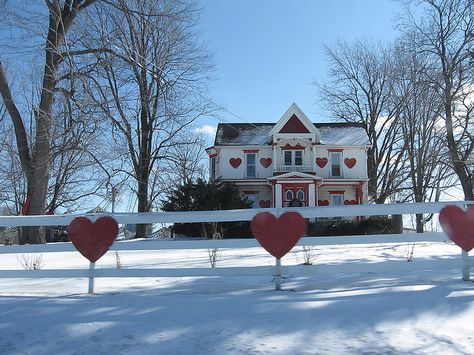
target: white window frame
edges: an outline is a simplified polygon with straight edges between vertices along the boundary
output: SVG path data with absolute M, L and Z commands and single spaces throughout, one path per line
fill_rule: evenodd
M 283 150 L 284 165 L 287 166 L 301 166 L 303 165 L 304 157 L 304 153 L 303 149 L 299 150 L 290 150 L 286 149 L 288 150 Z M 301 154 L 301 164 L 296 164 L 296 152 L 300 152 Z M 290 156 L 290 164 L 287 164 L 287 158 L 286 160 L 287 154 L 288 152 Z

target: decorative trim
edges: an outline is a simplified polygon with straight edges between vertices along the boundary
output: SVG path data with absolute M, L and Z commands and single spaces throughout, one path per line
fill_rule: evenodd
M 257 149 L 253 149 L 245 150 L 244 148 L 243 152 L 247 154 L 248 153 L 257 153 L 260 151 Z
M 213 158 L 217 157 L 218 154 L 217 153 L 209 155 L 209 158 Z
M 243 191 L 242 190 L 243 194 L 252 195 L 257 195 L 258 193 L 258 191 Z
M 286 145 L 281 147 L 282 150 L 305 150 L 305 147 L 301 145 L 298 142 L 295 146 L 291 146 L 288 142 Z
M 326 150 L 329 152 L 342 152 L 345 150 L 341 148 L 331 148 Z
M 336 190 L 332 191 L 327 191 L 331 194 L 343 194 L 346 192 L 343 190 Z

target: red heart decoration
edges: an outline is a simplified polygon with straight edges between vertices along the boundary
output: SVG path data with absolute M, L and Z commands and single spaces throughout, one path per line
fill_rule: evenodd
M 230 165 L 235 169 L 239 167 L 242 161 L 241 158 L 230 158 L 229 161 Z
M 345 158 L 344 161 L 345 165 L 350 169 L 352 169 L 355 165 L 357 161 L 355 158 Z
M 320 157 L 316 158 L 316 163 L 320 168 L 324 168 L 327 164 L 328 163 L 328 159 L 324 157 L 325 158 L 318 158 Z
M 265 168 L 267 168 L 271 165 L 272 161 L 272 159 L 270 158 L 261 158 L 260 161 L 261 165 Z
M 358 204 L 356 200 L 344 200 L 344 205 L 354 205 Z
M 260 208 L 268 208 L 272 205 L 271 204 L 270 200 L 260 200 L 259 203 Z
M 280 259 L 290 251 L 298 241 L 305 231 L 305 220 L 298 212 L 288 212 L 284 213 L 278 218 L 267 212 L 259 213 L 251 220 L 251 229 L 253 234 L 263 248 L 276 258 Z
M 118 234 L 118 223 L 111 217 L 100 217 L 94 224 L 87 217 L 76 217 L 70 224 L 67 229 L 71 241 L 77 250 L 86 258 L 93 263 L 102 257 L 108 250 L 115 240 Z
M 329 205 L 329 201 L 327 200 L 318 200 L 318 206 L 327 206 Z
M 439 220 L 444 232 L 449 236 L 451 240 L 465 251 L 468 252 L 474 248 L 474 205 L 471 205 L 465 213 L 461 208 L 453 205 L 444 207 L 440 212 Z

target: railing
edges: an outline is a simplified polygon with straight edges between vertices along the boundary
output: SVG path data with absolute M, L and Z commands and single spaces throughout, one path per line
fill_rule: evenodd
M 119 224 L 152 223 L 172 223 L 250 221 L 257 213 L 267 211 L 277 216 L 288 211 L 296 211 L 306 218 L 363 216 L 438 213 L 445 205 L 457 205 L 462 207 L 474 203 L 473 201 L 459 201 L 455 202 L 373 205 L 341 206 L 290 208 L 277 208 L 219 211 L 181 212 L 123 213 L 106 214 L 115 218 Z M 272 275 L 274 270 L 273 266 L 258 266 L 254 267 L 182 268 L 130 269 L 96 269 L 93 277 L 167 277 L 200 276 L 225 276 Z M 255 239 L 228 239 L 226 240 L 190 240 L 185 241 L 143 240 L 132 242 L 115 242 L 110 250 L 116 251 L 183 249 L 240 248 L 249 248 L 260 247 Z M 421 234 L 414 233 L 332 237 L 302 237 L 297 245 L 304 246 L 338 245 L 343 244 L 401 243 L 425 241 L 429 242 L 449 240 L 443 232 L 428 232 Z M 52 270 L 0 270 L 0 278 L 60 278 L 91 277 L 90 269 L 56 269 Z M 0 226 L 47 226 L 68 225 L 72 220 L 81 215 L 56 215 L 52 216 L 0 216 Z M 71 243 L 57 243 L 44 245 L 26 245 L 0 246 L 0 253 L 39 253 L 75 251 Z M 303 275 L 314 272 L 314 268 L 305 266 L 285 267 L 285 271 L 299 275 Z M 463 278 L 469 271 L 468 254 L 463 251 Z M 87 214 L 86 217 L 95 220 L 105 214 Z
M 313 166 L 309 165 L 277 165 L 276 170 L 278 172 L 293 172 L 291 171 L 300 172 L 314 172 Z

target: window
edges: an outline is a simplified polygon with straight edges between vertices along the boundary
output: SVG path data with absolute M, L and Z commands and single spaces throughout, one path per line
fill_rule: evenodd
M 292 165 L 292 151 L 284 151 L 284 161 L 285 165 Z
M 299 166 L 303 165 L 303 151 L 301 150 L 285 150 L 284 153 L 284 164 L 287 166 L 293 165 L 297 165 Z
M 257 193 L 244 193 L 244 196 L 252 203 L 250 207 L 251 208 L 257 208 L 257 197 L 258 197 Z
M 291 190 L 287 190 L 285 194 L 285 206 L 289 206 L 292 200 L 293 200 L 293 196 L 294 196 L 292 191 Z
M 343 204 L 342 202 L 343 200 L 343 195 L 341 194 L 333 194 L 332 196 L 331 194 L 332 205 L 339 206 Z
M 216 158 L 214 157 L 212 158 L 211 159 L 211 169 L 210 176 L 211 174 L 211 179 L 214 180 L 216 176 Z
M 301 167 L 302 163 L 302 151 L 298 150 L 299 151 L 294 151 L 294 154 L 295 158 L 294 160 L 295 164 L 293 165 L 300 165 Z
M 305 194 L 303 190 L 298 190 L 297 195 L 296 193 L 296 197 L 299 201 L 304 202 L 305 200 Z
M 331 153 L 331 176 L 334 177 L 341 177 L 341 153 L 337 152 L 338 153 Z
M 247 172 L 246 176 L 249 177 L 256 177 L 256 154 L 252 153 L 248 153 L 247 155 L 246 153 L 246 166 Z

